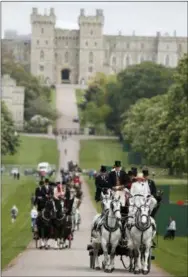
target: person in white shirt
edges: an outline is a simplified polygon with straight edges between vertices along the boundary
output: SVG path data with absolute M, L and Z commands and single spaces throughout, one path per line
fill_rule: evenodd
M 175 236 L 176 228 L 176 224 L 175 220 L 171 217 L 170 218 L 170 222 L 167 228 L 167 232 L 164 237 L 164 239 L 168 239 L 167 238 L 174 240 Z
M 131 190 L 130 188 L 130 193 L 133 197 L 138 194 L 143 196 L 146 199 L 149 195 L 150 197 L 150 213 L 152 213 L 153 209 L 156 207 L 157 203 L 156 199 L 152 196 L 150 190 L 148 182 L 145 179 L 143 175 L 143 173 L 138 173 L 137 177 L 136 178 L 137 181 L 132 183 Z
M 16 205 L 14 205 L 11 210 L 11 222 L 14 223 L 17 217 L 18 213 L 18 207 L 17 209 Z
M 33 232 L 34 230 L 34 226 L 35 228 L 36 221 L 38 214 L 36 207 L 34 206 L 31 211 L 30 213 L 31 219 L 31 226 Z

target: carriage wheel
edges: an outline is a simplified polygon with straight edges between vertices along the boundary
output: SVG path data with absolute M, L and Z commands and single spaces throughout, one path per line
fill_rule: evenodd
M 90 268 L 93 269 L 95 268 L 95 264 L 94 255 L 90 255 Z

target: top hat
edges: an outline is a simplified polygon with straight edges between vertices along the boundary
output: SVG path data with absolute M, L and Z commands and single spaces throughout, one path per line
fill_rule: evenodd
M 102 165 L 101 164 L 100 172 L 106 172 L 107 171 L 106 166 Z
M 48 183 L 49 181 L 49 179 L 47 178 L 45 178 L 45 183 Z
M 114 166 L 117 167 L 121 167 L 121 161 L 115 161 Z
M 149 176 L 149 172 L 148 169 L 143 169 L 145 170 L 142 170 L 143 175 L 145 176 Z
M 136 177 L 138 172 L 137 169 L 138 168 L 132 167 L 131 169 L 133 176 L 135 176 Z
M 128 171 L 128 176 L 133 176 L 133 172 L 132 171 Z

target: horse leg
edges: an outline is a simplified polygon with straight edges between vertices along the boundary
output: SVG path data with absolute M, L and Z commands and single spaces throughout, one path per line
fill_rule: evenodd
M 95 243 L 93 251 L 95 252 L 93 252 L 94 258 L 94 262 L 95 268 L 96 270 L 100 270 L 99 258 L 98 254 L 100 246 L 100 244 L 96 243 Z
M 147 274 L 148 272 L 148 259 L 150 254 L 151 244 L 152 244 L 150 240 L 149 242 L 145 243 L 144 259 L 143 264 L 143 274 Z
M 44 233 L 44 226 L 42 226 L 41 229 L 41 243 L 40 248 L 43 248 L 44 246 L 44 236 L 45 238 Z
M 135 264 L 135 268 L 134 272 L 135 274 L 139 274 L 141 270 L 142 266 L 141 265 L 141 254 L 140 247 L 139 247 L 136 249 L 134 250 L 137 251 L 138 256 L 136 258 Z
M 104 261 L 102 262 L 102 266 L 105 272 L 108 272 L 108 259 L 109 261 L 108 252 L 108 244 L 106 240 L 107 239 L 102 238 L 101 240 L 101 244 L 103 251 L 104 257 Z

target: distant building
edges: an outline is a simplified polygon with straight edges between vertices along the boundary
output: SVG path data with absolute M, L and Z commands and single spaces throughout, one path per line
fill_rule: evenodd
M 51 7 L 49 14 L 40 14 L 36 8 L 33 8 L 32 13 L 30 18 L 32 30 L 31 39 L 24 39 L 19 36 L 13 39 L 5 39 L 14 35 L 6 35 L 3 42 L 12 47 L 16 59 L 26 64 L 29 62 L 30 66 L 30 70 L 33 75 L 37 76 L 46 84 L 64 83 L 81 84 L 85 84 L 98 72 L 103 72 L 108 75 L 109 74 L 116 73 L 124 69 L 133 64 L 138 64 L 144 61 L 152 61 L 170 67 L 176 67 L 179 59 L 187 52 L 187 37 L 178 37 L 175 31 L 171 37 L 168 33 L 162 34 L 157 32 L 155 36 L 136 36 L 134 31 L 131 35 L 124 35 L 120 32 L 116 35 L 104 35 L 103 30 L 104 22 L 105 18 L 102 10 L 97 9 L 95 15 L 86 15 L 84 9 L 81 9 L 78 19 L 78 29 L 72 29 L 58 28 L 54 9 Z
M 15 126 L 17 130 L 21 130 L 23 129 L 24 121 L 24 100 L 25 96 L 24 87 L 21 87 L 16 85 L 16 81 L 13 79 L 8 75 L 3 75 L 2 80 L 1 78 L 2 96 L 1 94 L 2 99 L 5 103 L 8 109 L 12 114 L 14 122 L 15 122 Z

